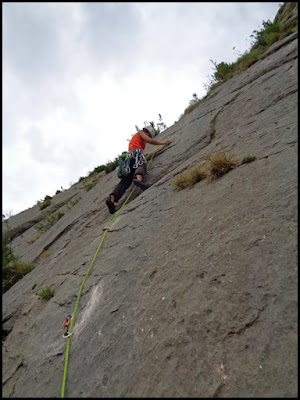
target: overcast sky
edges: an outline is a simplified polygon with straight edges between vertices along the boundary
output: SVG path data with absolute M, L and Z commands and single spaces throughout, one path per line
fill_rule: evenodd
M 262 29 L 262 21 L 273 20 L 282 2 L 240 2 L 232 3 L 216 2 L 133 3 L 96 2 L 50 3 L 3 2 L 2 6 L 3 44 L 2 62 L 3 90 L 3 135 L 2 144 L 3 160 L 2 213 L 14 215 L 33 206 L 47 195 L 53 196 L 58 189 L 67 188 L 98 166 L 116 158 L 120 153 L 128 148 L 128 141 L 135 132 L 135 124 L 142 128 L 145 120 L 158 122 L 158 113 L 162 115 L 163 121 L 169 126 L 179 119 L 195 92 L 201 99 L 206 93 L 204 87 L 213 71 L 212 61 L 232 63 L 250 47 L 252 31 Z

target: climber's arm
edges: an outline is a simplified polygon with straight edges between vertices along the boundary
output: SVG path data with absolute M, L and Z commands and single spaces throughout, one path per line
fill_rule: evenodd
M 143 131 L 138 131 L 139 136 L 144 140 L 144 142 L 155 145 L 162 145 L 169 144 L 172 142 L 169 140 L 167 140 L 163 142 L 159 142 L 150 137 Z

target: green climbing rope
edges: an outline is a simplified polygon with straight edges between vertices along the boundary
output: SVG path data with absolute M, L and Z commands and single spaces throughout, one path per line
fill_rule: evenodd
M 71 333 L 73 324 L 74 322 L 79 302 L 80 297 L 83 289 L 84 284 L 90 272 L 94 262 L 101 247 L 103 243 L 105 237 L 110 227 L 117 217 L 130 198 L 134 191 L 136 187 L 137 186 L 134 186 L 122 206 L 118 211 L 107 227 L 106 227 L 100 243 L 91 263 L 81 285 L 77 299 L 74 311 L 69 330 L 69 333 Z M 65 361 L 63 381 L 61 393 L 61 398 L 65 397 L 64 396 L 66 381 L 67 369 L 68 363 L 68 359 L 70 344 L 70 335 L 68 338 L 67 345 Z M 158 145 L 154 151 L 147 165 L 147 167 L 149 166 L 159 146 Z

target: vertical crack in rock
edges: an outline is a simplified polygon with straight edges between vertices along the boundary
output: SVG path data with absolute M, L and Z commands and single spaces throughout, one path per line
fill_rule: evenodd
M 216 121 L 216 120 L 219 115 L 224 109 L 229 104 L 234 102 L 240 94 L 240 92 L 239 92 L 233 96 L 230 100 L 225 103 L 212 119 L 209 126 L 209 140 L 207 144 L 210 144 L 214 138 L 216 133 L 216 127 L 215 129 Z
M 221 376 L 221 382 L 218 386 L 215 391 L 212 395 L 211 397 L 214 398 L 218 397 L 223 387 L 227 385 L 227 375 L 226 377 L 224 366 L 222 362 L 218 363 L 213 363 L 214 366 Z

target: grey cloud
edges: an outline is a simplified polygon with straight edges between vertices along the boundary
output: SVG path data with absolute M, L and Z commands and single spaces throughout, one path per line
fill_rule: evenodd
M 36 161 L 42 165 L 53 166 L 54 168 L 58 167 L 66 172 L 75 168 L 75 165 L 80 166 L 87 163 L 87 160 L 93 160 L 95 157 L 95 150 L 92 144 L 86 141 L 86 138 L 82 137 L 82 143 L 78 138 L 75 147 L 71 140 L 69 141 L 62 137 L 59 139 L 48 138 L 44 136 L 42 131 L 35 127 L 31 127 L 27 132 L 25 136 L 26 142 L 29 147 L 29 151 L 30 159 Z
M 56 159 L 55 150 L 49 141 L 45 140 L 41 130 L 35 127 L 30 127 L 27 131 L 25 135 L 26 142 L 29 146 L 29 152 L 31 159 L 39 162 L 44 164 L 51 163 L 57 161 Z
M 50 73 L 58 69 L 56 53 L 59 40 L 58 32 L 55 28 L 49 7 L 43 3 L 5 3 L 3 6 L 4 15 L 3 32 L 3 48 L 4 62 L 8 64 L 10 68 L 17 72 L 20 77 L 25 81 L 38 83 Z
M 74 103 L 74 98 L 72 94 L 72 84 L 78 76 L 87 74 L 97 78 L 106 70 L 113 71 L 119 76 L 134 69 L 140 46 L 139 39 L 139 33 L 141 29 L 141 19 L 137 9 L 132 3 L 103 3 L 78 3 L 80 17 L 77 21 L 72 12 L 68 13 L 68 8 L 72 7 L 72 3 L 16 3 L 4 3 L 3 8 L 3 71 L 4 81 L 8 71 L 17 78 L 21 90 L 27 94 L 30 111 L 34 109 L 36 115 L 42 114 L 43 110 L 53 108 L 64 101 L 63 91 L 67 91 L 68 99 Z
M 123 68 L 129 67 L 133 69 L 135 65 L 135 60 L 142 45 L 139 40 L 139 36 L 142 28 L 142 21 L 136 8 L 133 4 L 127 3 L 83 3 L 83 9 L 86 19 L 82 31 L 82 39 L 86 47 L 86 50 L 91 58 L 96 61 L 97 65 L 104 69 L 111 68 L 122 73 Z

